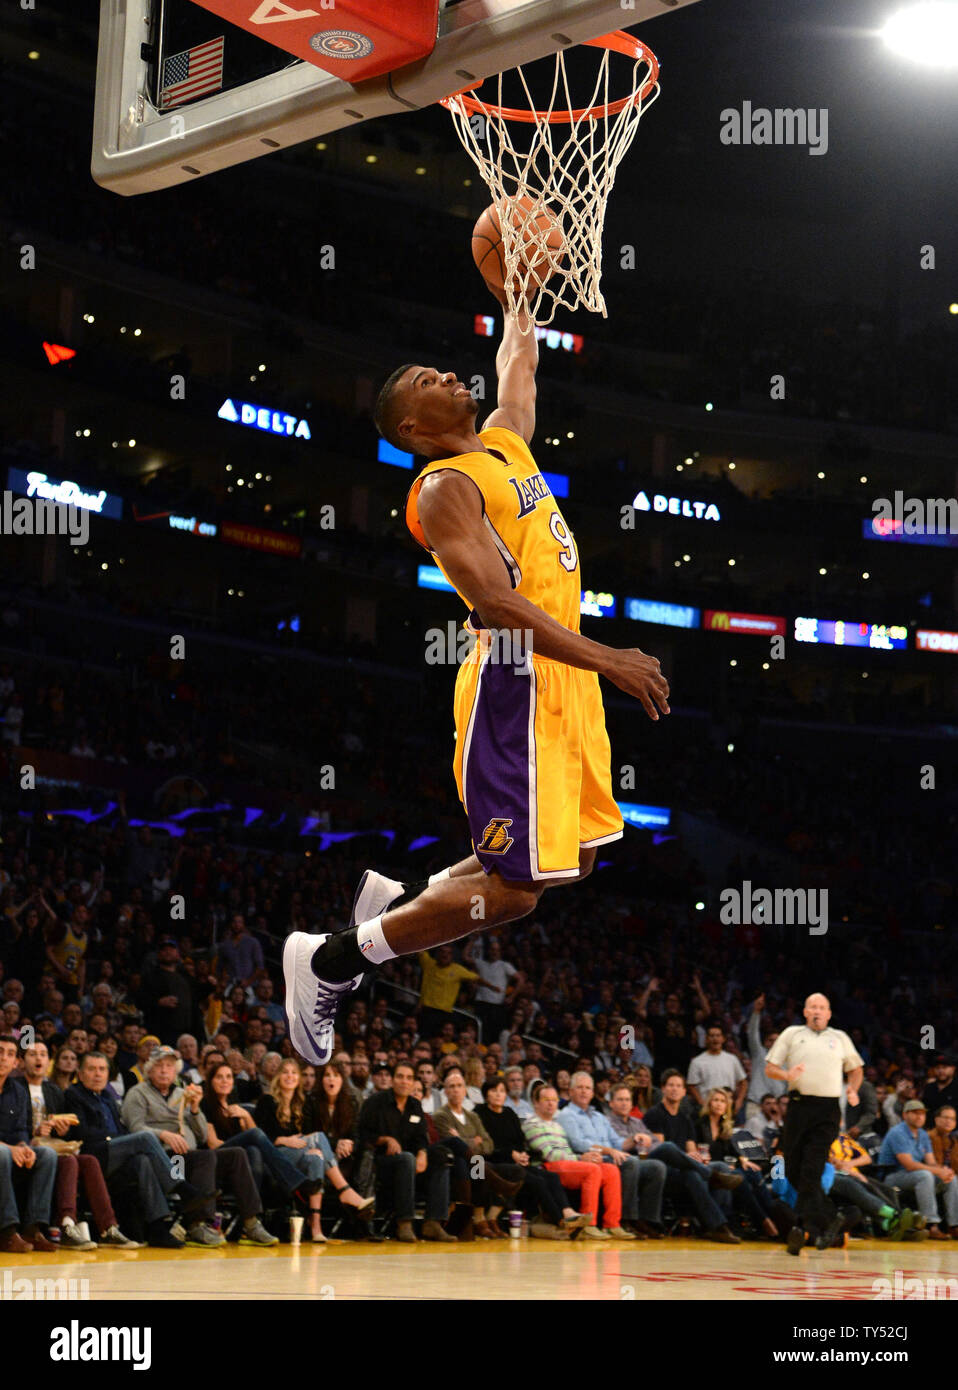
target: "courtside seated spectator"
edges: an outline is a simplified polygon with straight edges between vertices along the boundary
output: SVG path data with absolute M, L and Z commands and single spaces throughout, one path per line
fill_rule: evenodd
M 778 1098 L 773 1092 L 767 1092 L 762 1096 L 759 1108 L 753 1112 L 743 1127 L 747 1130 L 764 1145 L 770 1154 L 781 1132 L 781 1122 L 779 1114 Z
M 531 1118 L 537 1113 L 525 1094 L 525 1083 L 522 1067 L 515 1065 L 506 1068 L 503 1075 L 507 1090 L 507 1096 L 506 1105 L 513 1110 L 521 1121 Z
M 455 1232 L 460 1240 L 499 1238 L 508 1234 L 499 1227 L 496 1219 L 504 1204 L 520 1190 L 524 1174 L 511 1157 L 503 1164 L 501 1172 L 492 1160 L 493 1141 L 476 1112 L 465 1110 L 466 1086 L 464 1075 L 458 1067 L 452 1067 L 446 1073 L 444 1084 L 445 1104 L 433 1115 L 433 1123 L 439 1140 L 452 1153 L 454 1162 L 451 1172 L 451 1195 L 455 1204 L 466 1209 L 466 1218 L 461 1228 L 457 1225 Z M 484 1157 L 480 1174 L 473 1175 L 472 1159 L 477 1155 Z
M 397 1221 L 397 1239 L 405 1243 L 417 1243 L 414 1227 L 416 1178 L 423 1177 L 426 1195 L 426 1217 L 422 1230 L 423 1240 L 449 1242 L 457 1239 L 445 1231 L 440 1223 L 447 1218 L 449 1207 L 449 1177 L 448 1154 L 441 1156 L 436 1152 L 441 1146 L 430 1148 L 425 1117 L 420 1104 L 412 1094 L 414 1075 L 411 1065 L 400 1062 L 394 1070 L 390 1087 L 376 1092 L 364 1102 L 359 1119 L 361 1145 L 374 1149 L 377 1184 L 391 1194 Z
M 944 1103 L 935 1113 L 933 1127 L 929 1133 L 936 1164 L 948 1167 L 958 1174 L 958 1134 L 956 1134 L 956 1109 L 954 1105 Z
M 33 1128 L 29 1093 L 14 1075 L 18 1061 L 17 1043 L 11 1036 L 0 1036 L 0 1253 L 55 1252 L 58 1248 L 48 1237 L 57 1167 L 56 1156 L 50 1148 L 35 1148 L 30 1142 Z
M 283 1156 L 307 1181 L 301 1190 L 309 1203 L 312 1243 L 327 1243 L 321 1224 L 323 1185 L 327 1179 L 336 1190 L 343 1205 L 354 1208 L 357 1214 L 368 1220 L 372 1213 L 373 1200 L 362 1197 L 351 1188 L 342 1172 L 337 1158 L 325 1134 L 317 1131 L 304 1132 L 311 1120 L 308 1112 L 313 1102 L 307 1102 L 303 1084 L 302 1066 L 294 1057 L 283 1060 L 272 1084 L 270 1094 L 260 1098 L 254 1113 L 255 1122 L 274 1145 L 283 1150 Z
M 218 1183 L 235 1197 L 243 1223 L 240 1244 L 271 1245 L 277 1241 L 261 1224 L 262 1203 L 244 1150 L 224 1147 L 214 1152 L 205 1148 L 207 1121 L 200 1108 L 203 1092 L 200 1086 L 174 1087 L 180 1061 L 173 1049 L 161 1046 L 155 1050 L 144 1067 L 145 1079 L 125 1095 L 121 1112 L 122 1119 L 132 1133 L 148 1130 L 155 1132 L 167 1150 L 184 1158 L 187 1177 L 208 1200 L 202 1211 L 205 1220 L 194 1222 L 187 1230 L 186 1244 L 205 1247 L 223 1245 L 226 1238 L 209 1224 L 214 1214 L 214 1192 Z
M 904 1103 L 903 1121 L 891 1127 L 883 1140 L 876 1163 L 879 1168 L 884 1170 L 883 1181 L 902 1192 L 914 1195 L 920 1214 L 926 1218 L 929 1239 L 944 1240 L 950 1236 L 958 1240 L 958 1183 L 953 1169 L 936 1163 L 930 1137 L 923 1127 L 926 1113 L 924 1103 L 912 1098 Z M 941 1197 L 946 1219 L 942 1223 L 936 1199 L 936 1178 L 943 1182 Z M 948 1232 L 941 1228 L 947 1224 Z
M 57 1170 L 53 1214 L 60 1231 L 61 1248 L 85 1250 L 98 1248 L 77 1223 L 78 1188 L 81 1182 L 93 1215 L 100 1243 L 117 1248 L 140 1248 L 140 1244 L 122 1235 L 109 1196 L 100 1162 L 92 1154 L 56 1152 Z M 22 1054 L 20 1076 L 30 1097 L 33 1125 L 32 1143 L 39 1147 L 46 1140 L 65 1140 L 73 1138 L 71 1123 L 72 1112 L 63 1094 L 46 1076 L 50 1057 L 44 1043 L 36 1042 Z M 74 1086 L 71 1090 L 71 1100 L 76 1091 Z
M 581 1209 L 589 1218 L 589 1223 L 581 1232 L 583 1238 L 601 1240 L 616 1238 L 615 1233 L 621 1232 L 621 1179 L 619 1169 L 615 1164 L 604 1164 L 601 1155 L 593 1151 L 589 1156 L 576 1154 L 565 1130 L 556 1118 L 558 1110 L 558 1092 L 545 1082 L 534 1089 L 533 1096 L 534 1116 L 522 1121 L 523 1133 L 532 1151 L 548 1170 L 557 1174 L 564 1188 L 581 1191 Z M 602 1228 L 598 1226 L 600 1194 L 602 1201 Z M 622 1238 L 634 1239 L 632 1233 L 622 1232 Z
M 159 1248 L 182 1248 L 187 1231 L 172 1218 L 169 1197 L 175 1193 L 181 1199 L 180 1216 L 185 1222 L 202 1209 L 206 1200 L 191 1183 L 173 1178 L 169 1157 L 158 1136 L 148 1129 L 131 1135 L 121 1119 L 120 1108 L 108 1084 L 109 1064 L 101 1053 L 91 1052 L 84 1056 L 77 1084 L 70 1092 L 70 1104 L 80 1123 L 71 1129 L 71 1136 L 83 1144 L 83 1153 L 97 1157 L 105 1176 L 108 1190 L 128 1174 L 136 1187 L 139 1211 L 145 1224 L 148 1243 Z
M 695 1122 L 689 1116 L 683 1105 L 686 1093 L 684 1079 L 678 1071 L 672 1070 L 663 1074 L 663 1094 L 661 1102 L 645 1113 L 644 1122 L 657 1140 L 671 1142 L 700 1165 L 701 1176 L 693 1170 L 679 1171 L 671 1167 L 667 1179 L 667 1189 L 688 1197 L 699 1220 L 710 1239 L 726 1244 L 741 1243 L 728 1226 L 725 1217 L 711 1196 L 709 1189 L 733 1190 L 741 1180 L 738 1176 L 709 1169 L 708 1161 L 699 1157 Z
M 246 1152 L 254 1178 L 261 1195 L 266 1174 L 290 1197 L 298 1192 L 306 1199 L 309 1194 L 303 1191 L 303 1177 L 299 1170 L 285 1158 L 279 1149 L 256 1124 L 250 1111 L 232 1100 L 234 1089 L 234 1074 L 229 1064 L 224 1062 L 214 1068 L 203 1085 L 203 1099 L 201 1107 L 208 1123 L 206 1145 L 212 1151 L 224 1146 L 243 1148 Z

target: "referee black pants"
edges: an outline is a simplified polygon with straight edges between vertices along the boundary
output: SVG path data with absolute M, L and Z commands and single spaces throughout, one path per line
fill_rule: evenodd
M 831 1145 L 838 1136 L 840 1127 L 840 1104 L 838 1099 L 803 1095 L 791 1092 L 781 1139 L 781 1146 L 785 1161 L 785 1177 L 797 1191 L 796 1214 L 799 1222 L 813 1237 L 823 1232 L 837 1214 L 837 1210 L 822 1188 L 823 1171 Z

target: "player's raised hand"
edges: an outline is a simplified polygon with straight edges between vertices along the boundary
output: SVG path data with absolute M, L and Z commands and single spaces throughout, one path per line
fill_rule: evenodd
M 617 686 L 640 701 L 651 719 L 658 720 L 660 711 L 664 714 L 670 714 L 668 700 L 670 687 L 662 673 L 659 660 L 636 649 L 615 649 L 610 660 L 602 672 Z

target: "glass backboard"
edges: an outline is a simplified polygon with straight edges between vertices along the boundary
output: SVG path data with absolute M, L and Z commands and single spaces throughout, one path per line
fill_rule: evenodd
M 618 28 L 630 26 L 670 12 L 696 0 L 469 0 L 447 1 L 440 10 L 438 40 L 429 56 L 358 84 L 344 81 L 233 25 L 189 0 L 101 0 L 92 167 L 95 182 L 127 196 L 172 186 L 366 120 L 425 107 L 465 85 Z M 191 54 L 193 63 L 167 62 Z

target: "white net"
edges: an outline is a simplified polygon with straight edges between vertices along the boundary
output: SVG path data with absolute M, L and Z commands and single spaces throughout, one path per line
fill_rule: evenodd
M 504 73 L 497 76 L 495 98 L 462 93 L 444 99 L 463 145 L 490 188 L 501 227 L 505 294 L 513 318 L 521 306 L 527 309 L 520 322 L 524 331 L 551 323 L 559 307 L 608 314 L 601 289 L 603 228 L 608 200 L 620 162 L 634 139 L 641 117 L 658 95 L 658 64 L 650 51 L 635 38 L 622 34 L 631 51 L 623 64 L 631 73 L 616 72 L 616 82 L 632 88 L 624 98 L 610 91 L 613 50 L 592 45 L 601 56 L 590 98 L 577 107 L 572 95 L 564 51 L 556 54 L 550 89 L 536 101 L 522 66 L 509 73 L 527 106 L 511 107 L 504 105 Z

